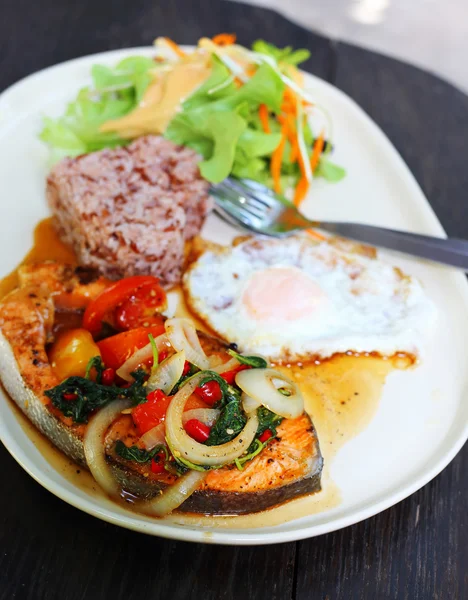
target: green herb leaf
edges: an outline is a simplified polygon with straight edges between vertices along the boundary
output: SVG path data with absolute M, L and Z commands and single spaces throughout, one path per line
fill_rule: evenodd
M 96 372 L 96 382 L 101 384 L 102 378 L 102 374 L 104 370 L 104 365 L 100 356 L 95 356 L 89 360 L 86 368 L 85 377 L 86 379 L 90 379 L 91 371 L 94 368 Z
M 90 413 L 106 405 L 117 398 L 129 398 L 134 406 L 146 401 L 146 388 L 145 383 L 146 373 L 142 371 L 131 373 L 135 380 L 133 384 L 127 388 L 120 388 L 116 386 L 105 386 L 84 377 L 73 376 L 66 379 L 59 385 L 44 392 L 46 396 L 50 398 L 54 406 L 60 410 L 66 416 L 71 417 L 75 423 L 87 423 Z M 64 395 L 75 395 L 74 399 L 66 400 Z
M 223 408 L 216 422 L 212 427 L 208 439 L 205 443 L 210 446 L 223 444 L 228 442 L 235 438 L 242 430 L 247 422 L 247 418 L 242 408 L 240 392 L 234 387 L 229 385 L 227 392 L 228 401 Z
M 277 432 L 277 426 L 282 422 L 283 418 L 265 407 L 262 406 L 257 409 L 257 414 L 259 421 L 258 430 L 257 428 L 256 438 L 258 438 L 262 433 L 268 429 L 272 432 L 272 436 L 275 437 Z
M 133 445 L 129 447 L 124 444 L 120 439 L 115 444 L 115 452 L 121 457 L 127 460 L 141 463 L 145 463 L 161 452 L 164 452 L 165 456 L 165 461 L 169 460 L 169 455 L 166 446 L 161 444 L 149 451 L 136 447 L 138 446 Z
M 242 364 L 247 365 L 253 368 L 267 368 L 268 364 L 266 360 L 262 357 L 256 356 L 243 356 L 239 354 L 232 350 L 228 350 L 229 354 L 234 357 Z

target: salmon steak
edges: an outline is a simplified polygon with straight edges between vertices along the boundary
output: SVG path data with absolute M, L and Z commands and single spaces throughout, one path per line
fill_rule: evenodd
M 72 460 L 89 469 L 100 486 L 114 499 L 132 496 L 137 510 L 161 518 L 174 510 L 210 515 L 238 515 L 262 511 L 307 494 L 320 491 L 323 461 L 314 425 L 304 409 L 299 387 L 284 375 L 273 370 L 263 357 L 242 355 L 239 348 L 196 330 L 189 319 L 165 318 L 166 294 L 154 276 L 136 276 L 114 282 L 86 269 L 48 262 L 19 268 L 19 286 L 3 299 L 0 306 L 0 377 L 7 392 L 32 423 L 57 447 Z

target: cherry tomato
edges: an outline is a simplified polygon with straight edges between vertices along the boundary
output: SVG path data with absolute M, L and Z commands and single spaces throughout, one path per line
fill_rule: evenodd
M 84 376 L 86 371 L 87 364 L 91 358 L 101 355 L 100 350 L 94 341 L 90 333 L 84 329 L 71 329 L 61 334 L 51 348 L 49 355 L 50 362 L 54 372 L 60 381 L 72 376 Z
M 152 334 L 155 338 L 162 334 L 165 330 L 163 324 L 146 327 L 142 327 L 118 334 L 105 339 L 97 343 L 104 363 L 106 367 L 110 367 L 116 370 L 137 350 L 147 345 L 149 342 L 148 334 Z
M 236 374 L 243 370 L 251 368 L 249 365 L 246 365 L 242 364 L 240 365 L 234 369 L 225 372 L 220 374 L 220 375 L 228 384 L 233 385 L 235 381 Z
M 151 471 L 156 474 L 159 474 L 165 472 L 165 455 L 163 451 L 161 451 L 152 458 L 151 465 Z
M 115 314 L 115 322 L 118 328 L 126 330 L 141 326 L 147 326 L 165 322 L 160 313 L 167 307 L 167 299 L 164 291 L 157 281 L 140 286 L 135 292 L 116 309 Z
M 213 406 L 222 399 L 222 393 L 221 388 L 218 382 L 214 381 L 209 381 L 200 387 L 196 388 L 195 392 L 204 402 L 210 406 Z
M 161 311 L 165 305 L 165 293 L 159 285 L 159 281 L 156 277 L 150 276 L 135 276 L 123 279 L 109 286 L 96 297 L 86 308 L 83 319 L 83 327 L 88 330 L 94 335 L 99 334 L 101 330 L 103 321 L 108 320 L 113 324 L 115 320 L 114 313 L 118 307 L 122 306 L 130 299 L 139 293 L 139 290 L 146 287 L 147 295 L 151 294 L 151 290 L 157 290 L 157 296 L 161 303 Z
M 211 428 L 203 423 L 197 419 L 191 419 L 185 423 L 184 428 L 187 434 L 191 437 L 196 441 L 200 443 L 204 442 L 208 439 L 211 429 Z
M 259 441 L 263 443 L 273 437 L 273 434 L 271 430 L 267 429 L 258 437 Z
M 142 435 L 159 424 L 164 421 L 167 409 L 173 397 L 167 396 L 160 390 L 156 390 L 147 395 L 147 401 L 136 406 L 132 413 L 133 420 L 141 436 Z
M 114 383 L 115 377 L 116 374 L 114 369 L 112 368 L 107 368 L 103 371 L 102 376 L 101 384 L 109 386 Z

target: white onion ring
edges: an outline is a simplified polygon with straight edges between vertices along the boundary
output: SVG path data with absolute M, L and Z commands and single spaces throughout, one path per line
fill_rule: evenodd
M 181 458 L 198 465 L 213 466 L 220 466 L 232 462 L 246 451 L 255 437 L 258 426 L 258 418 L 256 412 L 251 413 L 243 430 L 231 441 L 218 446 L 207 446 L 195 441 L 186 433 L 182 423 L 182 418 L 185 405 L 188 399 L 205 375 L 201 373 L 191 378 L 179 391 L 174 397 L 169 406 L 166 415 L 166 435 L 169 445 L 175 453 L 179 452 Z
M 165 423 L 160 423 L 142 435 L 139 441 L 142 443 L 146 450 L 151 450 L 155 447 L 159 445 L 166 445 L 165 434 Z
M 185 364 L 185 352 L 182 350 L 165 359 L 152 373 L 147 382 L 147 391 L 150 392 L 157 389 L 162 390 L 165 394 L 169 394 L 175 385 L 182 376 Z
M 210 367 L 210 370 L 219 374 L 221 374 L 234 369 L 240 365 L 239 361 L 234 357 L 228 361 L 220 365 L 214 367 Z
M 131 405 L 131 401 L 127 399 L 121 399 L 112 402 L 100 410 L 96 414 L 90 421 L 86 430 L 83 442 L 85 458 L 88 466 L 93 476 L 97 482 L 109 495 L 114 496 L 119 495 L 121 490 L 112 474 L 111 470 L 106 459 L 106 450 L 103 437 L 109 426 L 123 410 L 127 408 Z
M 210 368 L 210 362 L 203 350 L 199 341 L 196 329 L 192 322 L 187 319 L 179 318 L 165 320 L 166 334 L 171 344 L 176 351 L 180 351 L 184 350 L 186 355 L 186 360 L 203 370 Z
M 256 410 L 262 405 L 261 402 L 254 398 L 243 392 L 242 395 L 241 400 L 242 398 L 242 404 L 244 411 L 248 414 L 251 412 Z
M 196 419 L 208 426 L 212 427 L 219 417 L 221 411 L 218 409 L 199 408 L 197 409 L 193 409 L 183 412 L 182 419 L 183 426 L 190 420 Z
M 191 470 L 181 477 L 173 484 L 164 490 L 161 495 L 157 496 L 154 500 L 149 501 L 146 505 L 156 517 L 164 517 L 180 506 L 192 493 L 198 489 L 208 474 L 206 471 L 202 471 Z
M 247 370 L 240 371 L 236 376 L 235 381 L 245 394 L 251 397 L 273 412 L 285 418 L 295 418 L 300 416 L 304 410 L 304 401 L 301 393 L 297 385 L 290 379 L 278 371 L 269 368 L 265 369 L 256 368 Z M 285 388 L 291 395 L 286 396 L 279 392 L 279 388 Z
M 151 343 L 148 343 L 147 345 L 137 351 L 123 363 L 116 372 L 117 375 L 126 381 L 131 382 L 135 379 L 131 375 L 138 367 L 140 364 L 153 357 L 153 351 Z M 159 353 L 160 352 L 171 347 L 165 333 L 154 339 Z

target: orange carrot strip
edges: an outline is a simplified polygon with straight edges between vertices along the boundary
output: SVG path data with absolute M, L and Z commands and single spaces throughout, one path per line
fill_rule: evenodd
M 169 38 L 165 37 L 164 39 L 170 48 L 180 57 L 185 57 L 186 53 L 182 50 L 178 44 Z
M 286 127 L 283 125 L 281 132 L 281 138 L 280 142 L 278 146 L 274 151 L 271 158 L 270 166 L 270 170 L 272 175 L 274 187 L 274 191 L 277 193 L 281 193 L 281 179 L 280 181 L 282 158 L 283 158 L 284 148 L 286 140 Z
M 220 33 L 222 34 L 215 35 L 212 39 L 213 42 L 218 45 L 222 46 L 231 45 L 235 43 L 237 38 L 236 34 Z
M 313 151 L 310 162 L 312 170 L 313 171 L 315 170 L 318 164 L 324 145 L 324 134 L 323 131 L 314 143 Z
M 307 179 L 303 174 L 295 190 L 294 199 L 293 201 L 296 207 L 300 207 L 299 206 L 305 197 L 307 193 L 309 186 Z
M 259 116 L 264 132 L 270 134 L 271 132 L 268 115 L 268 109 L 266 105 L 262 103 L 259 107 Z
M 314 238 L 321 241 L 326 240 L 326 237 L 318 232 L 312 229 L 307 229 L 309 230 L 306 230 L 309 235 Z

